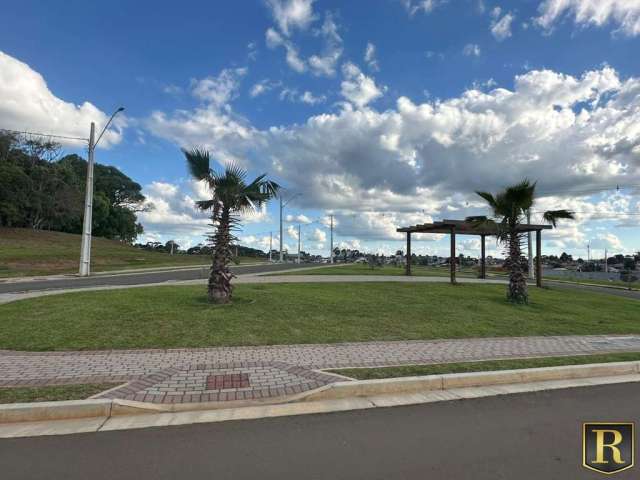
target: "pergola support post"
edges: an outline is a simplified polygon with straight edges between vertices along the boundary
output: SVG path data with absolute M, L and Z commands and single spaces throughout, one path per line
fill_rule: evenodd
M 451 251 L 450 254 L 450 278 L 451 284 L 456 284 L 456 238 L 455 229 L 453 226 L 450 230 Z
M 536 283 L 537 287 L 543 287 L 542 276 L 542 261 L 541 257 L 542 253 L 541 254 L 542 244 L 541 238 L 542 230 L 536 230 Z
M 411 232 L 407 232 L 406 239 L 406 266 L 405 274 L 408 276 L 412 275 L 411 274 L 411 262 L 412 258 L 411 249 Z
M 485 235 L 481 235 L 481 255 L 480 274 L 480 278 L 482 279 L 486 279 L 486 251 L 485 246 L 486 242 L 485 241 L 486 237 Z

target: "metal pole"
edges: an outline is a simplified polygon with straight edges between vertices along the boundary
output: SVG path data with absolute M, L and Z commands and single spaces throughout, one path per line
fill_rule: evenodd
M 451 226 L 450 233 L 450 281 L 452 285 L 456 283 L 456 238 L 455 228 Z
M 81 253 L 79 271 L 79 276 L 89 276 L 90 274 L 91 235 L 92 231 L 92 214 L 93 192 L 94 183 L 93 179 L 94 173 L 95 126 L 94 122 L 91 122 L 90 131 L 88 155 L 85 201 L 85 208 L 83 222 L 83 231 L 81 247 Z
M 300 264 L 301 256 L 301 228 L 299 223 L 298 228 L 298 250 L 297 263 Z
M 542 278 L 542 247 L 541 234 L 541 230 L 536 230 L 536 283 L 538 287 L 543 287 Z
M 283 216 L 282 218 L 283 212 L 283 200 L 281 195 L 280 198 L 280 225 L 279 254 L 279 260 L 281 264 L 283 261 Z
M 528 236 L 528 275 L 529 279 L 534 279 L 535 276 L 534 271 L 534 264 L 532 246 L 532 234 L 530 230 L 527 234 Z M 530 210 L 527 210 L 527 223 L 530 224 L 531 222 L 531 217 Z
M 330 263 L 332 264 L 334 263 L 333 242 L 333 214 L 331 214 L 330 217 Z
M 411 232 L 407 232 L 406 237 L 406 269 L 405 273 L 407 276 L 411 276 L 411 243 Z
M 604 272 L 607 273 L 608 273 L 608 263 L 607 259 L 608 253 L 606 248 L 605 250 L 605 255 L 604 262 L 605 260 L 604 267 Z
M 272 260 L 272 240 L 273 240 L 272 236 L 272 232 L 270 232 L 270 239 L 269 256 L 269 261 L 271 264 Z

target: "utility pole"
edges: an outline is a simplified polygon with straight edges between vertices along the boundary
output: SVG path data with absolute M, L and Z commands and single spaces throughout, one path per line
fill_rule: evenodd
M 279 220 L 280 224 L 279 223 L 280 228 L 279 245 L 279 262 L 282 263 L 283 261 L 283 208 L 284 208 L 282 196 L 280 196 Z
M 591 260 L 590 253 L 590 239 L 589 242 L 587 244 L 587 260 L 589 264 Z
M 298 228 L 298 250 L 297 263 L 300 264 L 301 262 L 301 227 L 299 223 Z
M 530 230 L 527 234 L 528 236 L 528 275 L 529 279 L 534 279 L 535 275 L 534 274 L 534 268 L 532 248 L 532 234 Z M 530 224 L 531 222 L 531 217 L 530 208 L 527 211 L 527 223 Z
M 333 241 L 333 214 L 331 214 L 330 217 L 330 263 L 333 264 L 334 262 Z
M 79 273 L 80 276 L 90 276 L 91 241 L 92 229 L 92 212 L 94 181 L 94 153 L 97 145 L 114 118 L 118 113 L 124 110 L 124 107 L 119 107 L 111 116 L 96 141 L 95 138 L 95 123 L 91 121 L 88 153 L 87 172 L 85 199 L 85 208 L 83 220 L 83 227 Z
M 95 138 L 95 123 L 91 121 L 90 130 L 86 184 L 85 199 L 85 207 L 83 223 L 83 231 L 81 247 L 81 254 L 79 276 L 90 276 L 90 255 L 92 227 L 92 205 L 93 201 L 94 173 L 94 160 Z
M 270 232 L 269 257 L 269 261 L 271 264 L 272 260 L 272 243 L 273 237 L 272 232 Z
M 606 248 L 605 247 L 604 265 L 604 272 L 607 273 L 608 273 L 608 253 Z

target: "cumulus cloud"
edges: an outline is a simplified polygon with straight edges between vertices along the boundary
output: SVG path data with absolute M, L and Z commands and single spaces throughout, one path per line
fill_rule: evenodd
M 640 35 L 640 2 L 633 0 L 545 0 L 539 7 L 539 15 L 535 20 L 538 25 L 547 30 L 551 30 L 563 17 L 571 17 L 577 25 L 592 25 L 600 27 L 610 23 L 617 25 L 619 31 L 626 35 L 635 36 Z
M 312 223 L 312 220 L 307 217 L 307 216 L 303 214 L 299 214 L 297 215 L 286 215 L 285 220 L 287 222 L 294 223 L 307 224 Z
M 88 138 L 90 123 L 95 122 L 97 132 L 101 131 L 110 116 L 88 101 L 78 105 L 59 98 L 51 91 L 42 75 L 23 62 L 0 51 L 0 128 L 13 130 L 41 132 L 73 137 Z M 110 129 L 103 136 L 99 144 L 99 148 L 108 148 L 119 143 L 122 139 L 123 130 L 127 124 L 126 118 L 121 113 L 115 120 Z M 56 139 L 64 145 L 80 146 L 87 142 L 62 139 Z
M 336 230 L 345 237 L 401 239 L 394 231 L 396 226 L 419 223 L 449 215 L 459 218 L 469 214 L 486 212 L 482 203 L 475 200 L 474 189 L 496 191 L 525 177 L 540 181 L 540 192 L 553 192 L 556 196 L 541 199 L 539 209 L 568 208 L 582 213 L 577 222 L 565 222 L 551 235 L 568 245 L 584 245 L 585 237 L 580 228 L 603 212 L 624 212 L 637 207 L 620 196 L 614 203 L 575 197 L 574 189 L 640 183 L 640 78 L 621 79 L 615 69 L 604 67 L 575 77 L 550 70 L 531 71 L 515 77 L 514 88 L 470 89 L 450 99 L 417 102 L 405 97 L 398 98 L 395 107 L 379 112 L 372 108 L 343 108 L 336 112 L 311 116 L 305 122 L 260 130 L 248 125 L 240 125 L 248 132 L 246 136 L 226 132 L 219 140 L 229 154 L 246 157 L 254 170 L 269 172 L 285 183 L 305 192 L 300 208 L 321 208 L 335 213 Z M 184 122 L 177 122 L 183 144 L 202 137 L 211 129 L 207 116 L 200 122 L 201 111 L 183 112 Z
M 247 72 L 247 68 L 237 68 L 235 69 L 223 69 L 218 76 L 192 80 L 192 94 L 197 98 L 211 103 L 217 106 L 221 106 L 228 103 L 235 98 L 240 84 L 240 80 Z
M 476 57 L 480 56 L 481 52 L 479 45 L 470 43 L 470 44 L 465 45 L 463 49 L 463 54 L 466 56 L 476 56 Z
M 293 29 L 305 30 L 311 24 L 315 17 L 313 11 L 313 6 L 314 0 L 267 0 L 266 3 L 270 9 L 274 19 L 280 29 L 288 37 Z
M 500 18 L 496 16 L 492 22 L 490 30 L 495 39 L 501 42 L 507 38 L 511 37 L 512 34 L 511 29 L 512 23 L 515 17 L 510 11 Z M 499 7 L 495 7 L 498 9 L 494 9 L 494 15 L 495 12 L 500 13 Z
M 354 64 L 349 62 L 343 65 L 343 73 L 344 79 L 341 84 L 341 93 L 344 98 L 359 108 L 366 106 L 369 103 L 383 95 L 384 87 L 382 89 L 378 87 L 373 79 L 363 74 L 359 68 Z
M 310 234 L 308 238 L 313 241 L 321 244 L 325 242 L 327 239 L 327 235 L 325 231 L 319 228 L 315 228 Z

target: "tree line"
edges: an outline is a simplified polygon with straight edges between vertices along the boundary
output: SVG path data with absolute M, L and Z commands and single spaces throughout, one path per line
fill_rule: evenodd
M 60 144 L 49 140 L 35 139 L 12 133 L 0 131 L 0 226 L 60 231 L 81 234 L 84 209 L 84 200 L 86 184 L 87 161 L 76 154 L 63 155 Z M 145 207 L 140 185 L 114 167 L 95 163 L 94 172 L 94 194 L 92 226 L 93 235 L 131 243 L 143 230 L 142 224 L 138 223 L 136 213 L 150 207 Z

